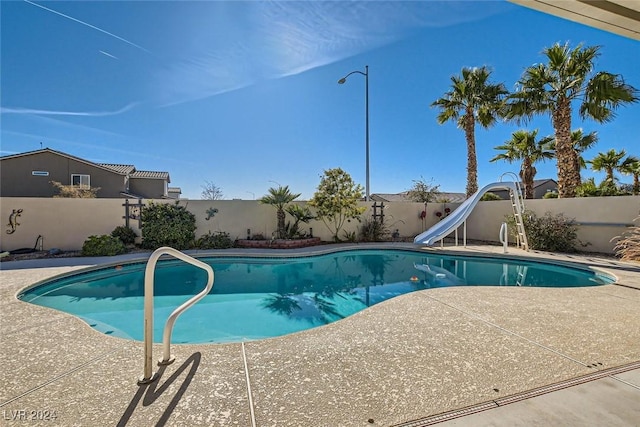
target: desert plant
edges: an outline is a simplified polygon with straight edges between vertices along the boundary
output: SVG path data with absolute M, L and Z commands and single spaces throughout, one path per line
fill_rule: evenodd
M 208 233 L 202 236 L 196 240 L 195 245 L 196 249 L 224 249 L 233 247 L 233 242 L 230 237 L 228 233 L 224 232 L 213 232 L 209 231 Z
M 126 245 L 131 245 L 135 243 L 136 233 L 130 227 L 124 226 L 118 226 L 111 232 L 111 236 L 117 238 L 122 241 Z
M 491 192 L 487 192 L 481 197 L 480 201 L 492 201 L 503 200 L 501 197 L 496 194 Z
M 355 231 L 345 231 L 347 230 L 343 231 L 343 236 L 342 241 L 351 242 L 356 242 L 357 238 L 357 235 Z
M 187 249 L 191 246 L 195 239 L 196 220 L 194 215 L 176 201 L 175 204 L 157 204 L 151 203 L 143 209 L 141 214 L 142 224 L 142 247 L 150 249 L 156 249 L 162 246 L 168 246 L 178 249 Z
M 360 228 L 360 240 L 366 242 L 375 242 L 387 240 L 390 233 L 383 221 L 379 221 L 374 219 L 365 219 L 362 224 Z
M 543 199 L 557 199 L 558 197 L 558 193 L 555 191 L 548 191 L 543 197 Z
M 83 243 L 82 252 L 82 256 L 112 256 L 122 254 L 128 252 L 123 242 L 118 238 L 108 235 L 99 235 L 101 236 L 92 235 Z
M 303 238 L 306 236 L 306 232 L 300 231 L 300 223 L 309 223 L 309 221 L 315 218 L 311 211 L 308 207 L 302 207 L 298 205 L 290 205 L 286 207 L 286 212 L 290 214 L 294 219 L 293 225 L 290 221 L 285 226 L 285 232 L 286 238 L 292 239 L 299 238 Z
M 632 227 L 621 236 L 614 237 L 614 239 L 619 239 L 614 247 L 617 257 L 618 255 L 622 260 L 633 261 L 640 261 L 640 225 L 636 225 Z M 637 217 L 634 222 L 640 223 L 640 217 Z
M 58 193 L 52 197 L 57 198 L 97 198 L 97 193 L 101 187 L 84 187 L 68 185 L 64 185 L 59 182 L 55 181 L 49 181 Z
M 259 201 L 264 204 L 268 204 L 277 208 L 277 237 L 281 239 L 287 238 L 286 233 L 285 226 L 285 206 L 300 196 L 300 193 L 297 194 L 291 193 L 288 186 L 280 186 L 277 188 L 269 188 L 269 194 L 262 197 Z
M 412 201 L 415 202 L 425 203 L 434 201 L 440 193 L 439 189 L 440 185 L 434 185 L 430 183 L 426 183 L 422 177 L 420 180 L 414 180 L 412 188 L 406 192 L 407 197 Z
M 550 212 L 546 212 L 543 217 L 538 217 L 533 211 L 526 211 L 523 215 L 525 231 L 530 249 L 554 252 L 575 252 L 578 243 L 575 220 L 568 218 L 561 213 L 555 215 Z M 512 215 L 507 217 L 507 222 L 512 235 L 516 236 L 515 218 Z
M 576 196 L 581 197 L 589 197 L 612 196 L 616 196 L 624 194 L 625 192 L 620 190 L 613 181 L 606 179 L 602 181 L 599 185 L 595 185 L 595 179 L 592 177 L 584 181 L 576 188 Z
M 334 241 L 340 241 L 339 234 L 346 222 L 355 219 L 359 220 L 360 215 L 365 211 L 365 207 L 358 207 L 357 203 L 362 197 L 362 186 L 354 183 L 350 175 L 340 168 L 325 170 L 316 192 L 309 202 L 310 205 L 316 208 L 316 217 L 321 220 L 333 235 Z

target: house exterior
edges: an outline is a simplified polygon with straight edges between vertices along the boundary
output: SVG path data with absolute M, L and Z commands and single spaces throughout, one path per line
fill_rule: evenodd
M 558 192 L 558 185 L 556 181 L 552 179 L 541 179 L 539 180 L 534 180 L 533 186 L 534 192 L 534 199 L 539 199 L 543 198 L 546 193 L 550 192 Z M 509 192 L 508 190 L 495 190 L 490 191 L 503 199 L 508 200 L 510 199 Z M 519 184 L 522 186 L 522 183 Z
M 96 195 L 99 198 L 149 198 L 154 199 L 170 197 L 169 186 L 170 178 L 168 172 L 146 171 L 136 170 L 135 166 L 131 165 L 96 163 L 48 148 L 39 150 L 0 157 L 0 197 L 53 197 L 57 193 L 51 181 L 59 182 L 64 185 L 69 185 L 87 188 L 99 188 Z M 180 195 L 180 189 L 173 187 L 172 195 Z
M 386 193 L 376 193 L 371 195 L 370 197 L 372 201 L 385 202 L 414 202 L 408 197 L 408 193 L 406 190 L 405 192 L 392 194 Z M 435 197 L 433 202 L 438 203 L 460 203 L 465 201 L 466 197 L 465 193 L 457 193 L 439 192 Z

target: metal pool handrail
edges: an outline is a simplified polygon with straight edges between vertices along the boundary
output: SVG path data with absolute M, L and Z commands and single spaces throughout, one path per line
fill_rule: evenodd
M 162 255 L 170 255 L 190 264 L 203 269 L 207 272 L 208 276 L 207 283 L 205 289 L 188 300 L 173 311 L 167 319 L 163 333 L 163 358 L 157 363 L 160 365 L 167 365 L 172 363 L 174 359 L 170 354 L 170 346 L 171 336 L 174 324 L 178 316 L 208 294 L 213 285 L 214 277 L 214 273 L 212 267 L 207 264 L 170 247 L 161 247 L 154 251 L 146 264 L 144 286 L 144 376 L 138 380 L 138 384 L 147 384 L 153 382 L 157 377 L 157 373 L 152 373 L 153 329 L 153 307 L 155 267 L 159 259 Z

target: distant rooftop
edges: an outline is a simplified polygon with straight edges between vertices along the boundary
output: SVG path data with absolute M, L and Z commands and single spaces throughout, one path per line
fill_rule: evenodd
M 391 202 L 413 202 L 407 195 L 408 191 L 393 194 L 389 193 L 376 193 L 371 195 L 371 199 L 374 201 Z M 435 198 L 434 203 L 444 201 L 451 203 L 460 203 L 467 199 L 465 193 L 440 192 Z

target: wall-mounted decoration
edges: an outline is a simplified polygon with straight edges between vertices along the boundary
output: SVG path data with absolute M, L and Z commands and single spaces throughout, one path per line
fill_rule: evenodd
M 130 219 L 138 220 L 138 228 L 142 229 L 141 218 L 141 212 L 144 206 L 142 199 L 138 199 L 137 203 L 131 204 L 127 198 L 122 206 L 126 207 L 125 208 L 125 214 L 122 219 L 125 219 L 125 226 L 130 228 Z
M 23 209 L 13 209 L 12 212 L 9 217 L 9 223 L 6 225 L 11 228 L 6 230 L 7 235 L 8 234 L 12 234 L 16 231 L 17 227 L 17 226 L 21 225 L 17 222 L 18 217 L 20 217 L 23 211 Z
M 205 219 L 205 220 L 209 220 L 210 218 L 214 217 L 217 212 L 218 214 L 218 209 L 212 207 L 206 210 L 207 216 Z

